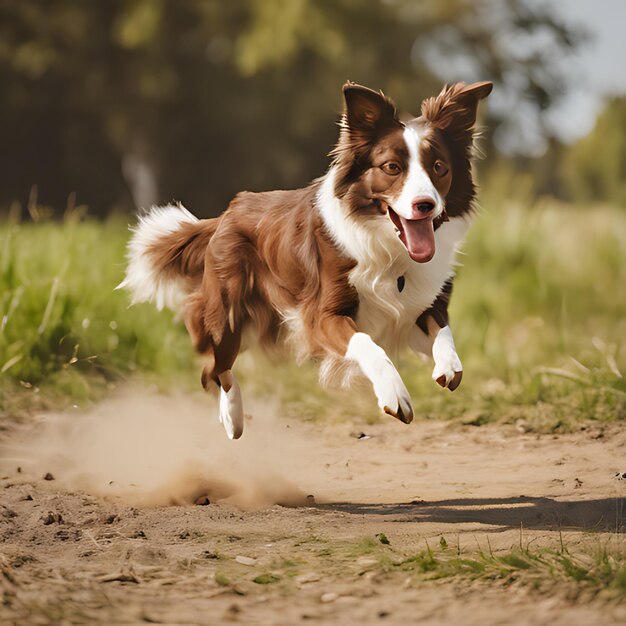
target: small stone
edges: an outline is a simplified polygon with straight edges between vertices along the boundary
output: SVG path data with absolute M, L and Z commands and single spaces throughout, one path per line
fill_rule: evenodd
M 351 433 L 351 436 L 359 440 L 365 440 L 371 438 L 371 435 L 365 434 L 367 433 L 360 431 L 355 432 Z
M 212 560 L 216 560 L 220 558 L 219 554 L 217 552 L 210 550 L 206 550 L 201 553 L 200 557 L 206 559 Z
M 42 518 L 43 524 L 46 525 L 50 525 L 54 523 L 63 524 L 63 519 L 62 514 L 49 511 L 47 515 Z
M 227 615 L 235 615 L 240 614 L 241 610 L 240 606 L 236 604 L 231 604 L 226 611 Z
M 49 472 L 48 472 L 44 475 L 43 479 L 47 481 L 51 481 L 55 480 L 55 478 L 53 474 Z
M 207 495 L 202 495 L 197 498 L 194 502 L 195 505 L 204 506 L 210 505 L 211 504 L 210 500 Z
M 304 574 L 296 577 L 295 582 L 300 585 L 308 584 L 311 583 L 316 582 L 320 580 L 320 575 L 313 573 Z
M 339 596 L 340 595 L 334 592 L 328 592 L 321 595 L 320 601 L 323 603 L 330 603 L 336 601 Z
M 249 566 L 253 566 L 257 563 L 257 559 L 252 558 L 244 556 L 238 555 L 235 559 L 236 562 L 243 565 Z

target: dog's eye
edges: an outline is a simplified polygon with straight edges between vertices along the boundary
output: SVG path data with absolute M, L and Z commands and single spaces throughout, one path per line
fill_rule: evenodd
M 385 173 L 389 175 L 394 176 L 398 175 L 401 171 L 401 167 L 397 163 L 393 162 L 387 162 L 380 167 Z
M 447 174 L 448 172 L 448 168 L 444 162 L 440 160 L 436 160 L 433 166 L 433 168 L 435 173 L 439 176 L 443 176 Z

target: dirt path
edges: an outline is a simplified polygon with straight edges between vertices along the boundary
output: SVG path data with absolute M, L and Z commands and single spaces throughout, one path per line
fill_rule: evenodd
M 441 538 L 461 556 L 504 552 L 519 546 L 537 548 L 564 545 L 573 552 L 587 545 L 622 545 L 626 483 L 614 477 L 626 470 L 626 427 L 592 428 L 572 435 L 540 436 L 519 433 L 513 428 L 475 427 L 419 422 L 408 427 L 391 420 L 370 427 L 359 423 L 324 425 L 274 419 L 269 407 L 254 407 L 242 441 L 227 442 L 205 398 L 161 398 L 133 393 L 107 403 L 88 415 L 44 416 L 31 425 L 9 428 L 3 435 L 0 534 L 0 568 L 2 600 L 0 622 L 20 624 L 56 623 L 281 624 L 324 624 L 618 624 L 626 621 L 626 606 L 581 594 L 564 581 L 542 581 L 538 591 L 509 579 L 472 581 L 466 576 L 437 580 L 397 563 L 426 549 L 441 550 Z M 189 503 L 206 495 L 212 504 L 200 506 Z M 274 502 L 301 505 L 289 509 Z

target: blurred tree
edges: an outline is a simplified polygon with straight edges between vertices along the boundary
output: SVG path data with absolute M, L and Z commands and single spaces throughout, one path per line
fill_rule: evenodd
M 562 162 L 562 177 L 566 187 L 568 199 L 578 202 L 610 202 L 626 207 L 626 97 L 616 97 L 608 101 L 593 130 L 568 149 Z
M 505 137 L 516 137 L 523 146 L 523 129 L 532 126 L 541 135 L 541 115 L 564 89 L 554 60 L 577 43 L 577 34 L 546 9 L 515 0 L 185 0 L 0 0 L 0 139 L 5 161 L 0 169 L 0 205 L 27 198 L 32 185 L 38 184 L 40 200 L 61 208 L 71 191 L 96 212 L 177 198 L 204 216 L 219 213 L 237 190 L 298 186 L 323 173 L 337 131 L 333 124 L 341 105 L 340 86 L 347 78 L 391 93 L 402 109 L 417 113 L 421 99 L 439 91 L 442 81 L 492 79 L 498 84 L 490 108 L 494 118 L 486 141 L 491 141 L 497 121 Z M 522 110 L 527 114 L 524 127 L 518 124 Z

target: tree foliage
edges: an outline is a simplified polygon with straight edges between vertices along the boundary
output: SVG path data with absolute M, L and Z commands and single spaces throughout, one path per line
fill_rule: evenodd
M 514 136 L 516 116 L 511 111 L 524 109 L 540 131 L 541 115 L 563 88 L 554 60 L 577 43 L 576 33 L 547 10 L 530 8 L 524 0 L 149 0 L 0 0 L 0 141 L 6 157 L 0 175 L 0 205 L 26 199 L 33 185 L 38 185 L 40 201 L 62 208 L 70 191 L 100 214 L 113 206 L 132 207 L 131 190 L 137 202 L 181 200 L 201 214 L 218 214 L 237 190 L 298 186 L 325 171 L 327 154 L 335 139 L 341 85 L 347 78 L 391 93 L 402 109 L 417 113 L 421 99 L 438 91 L 444 81 L 493 79 L 497 87 L 491 106 L 493 125 Z
M 581 203 L 612 202 L 626 207 L 626 97 L 617 97 L 610 100 L 599 117 L 593 131 L 569 148 L 563 161 L 562 174 L 569 198 Z

